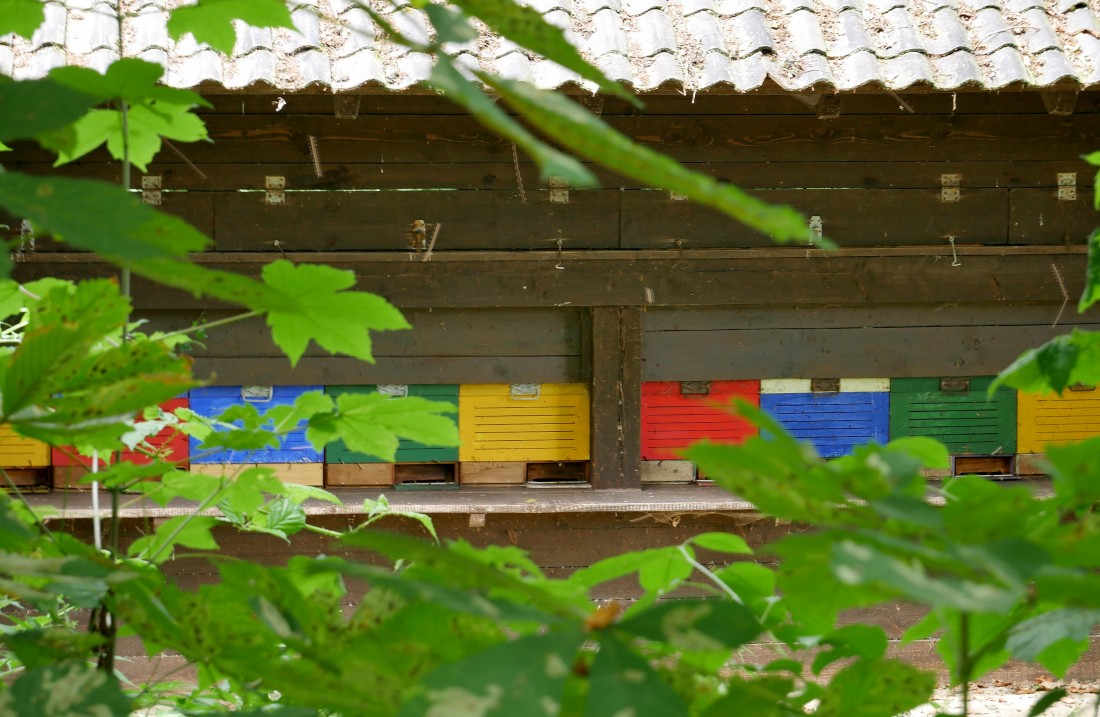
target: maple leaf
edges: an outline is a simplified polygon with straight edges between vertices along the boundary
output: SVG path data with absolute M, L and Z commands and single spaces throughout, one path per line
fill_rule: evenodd
M 311 340 L 330 352 L 344 354 L 373 363 L 369 330 L 391 330 L 411 328 L 398 310 L 381 297 L 366 292 L 345 291 L 355 285 L 355 277 L 352 272 L 321 265 L 295 265 L 288 261 L 279 260 L 265 266 L 262 273 L 263 282 L 283 294 L 296 303 L 296 310 L 271 310 L 266 318 L 274 340 L 287 355 L 292 365 L 296 365 Z

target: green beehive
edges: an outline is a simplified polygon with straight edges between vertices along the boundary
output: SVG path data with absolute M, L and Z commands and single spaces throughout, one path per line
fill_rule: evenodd
M 334 396 L 346 393 L 360 393 L 367 394 L 379 392 L 393 396 L 395 401 L 401 396 L 416 396 L 437 401 L 445 401 L 457 406 L 459 389 L 455 384 L 436 385 L 428 384 L 399 385 L 331 386 L 326 388 L 326 392 Z M 401 439 L 394 461 L 401 463 L 458 462 L 458 446 L 446 447 L 430 447 L 411 440 Z M 380 463 L 385 461 L 377 457 L 352 451 L 341 440 L 326 447 L 325 459 L 326 463 Z
M 991 398 L 986 396 L 993 377 L 973 378 L 896 378 L 891 381 L 890 420 L 890 438 L 924 436 L 939 440 L 955 455 L 975 454 L 979 455 L 1012 454 L 1016 452 L 1016 391 L 1001 387 Z

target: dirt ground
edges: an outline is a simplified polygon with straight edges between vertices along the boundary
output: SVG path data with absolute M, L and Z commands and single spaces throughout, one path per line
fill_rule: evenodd
M 1059 681 L 1046 679 L 1039 679 L 1029 683 L 992 681 L 973 684 L 971 691 L 970 714 L 974 717 L 1027 717 L 1033 706 L 1047 693 L 1058 688 L 1064 688 L 1068 693 L 1043 713 L 1044 717 L 1099 717 L 1100 682 Z M 907 717 L 932 717 L 938 713 L 959 714 L 961 710 L 961 699 L 958 689 L 939 688 L 936 692 L 932 703 L 906 713 Z

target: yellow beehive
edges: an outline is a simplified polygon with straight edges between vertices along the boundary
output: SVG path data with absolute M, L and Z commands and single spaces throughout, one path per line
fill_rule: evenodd
M 50 447 L 45 443 L 32 439 L 20 436 L 13 431 L 9 425 L 4 424 L 0 426 L 0 466 L 14 468 L 27 468 L 46 467 L 50 466 Z
M 1100 435 L 1100 391 L 1094 388 L 1069 389 L 1060 396 L 1051 394 L 1031 394 L 1019 393 L 1018 404 L 1018 432 L 1017 449 L 1019 453 L 1042 453 L 1048 444 L 1066 443 Z
M 486 461 L 514 462 L 575 461 L 588 460 L 590 455 L 589 396 L 587 386 L 583 384 L 478 384 L 461 386 L 459 393 L 459 428 L 461 443 L 458 459 L 465 462 Z

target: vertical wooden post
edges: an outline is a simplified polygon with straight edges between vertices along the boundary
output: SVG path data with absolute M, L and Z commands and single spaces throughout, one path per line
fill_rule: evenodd
M 640 488 L 640 429 L 642 324 L 641 310 L 631 307 L 593 307 L 591 317 L 591 355 L 592 477 L 593 488 Z

